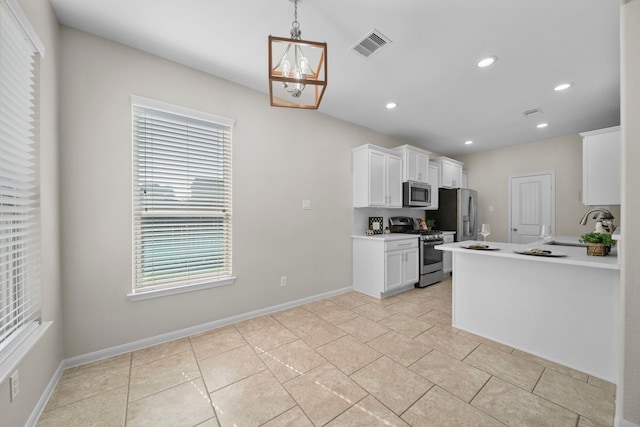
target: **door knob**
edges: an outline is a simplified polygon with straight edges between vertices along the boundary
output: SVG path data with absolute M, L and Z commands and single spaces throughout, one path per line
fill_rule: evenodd
M 512 232 L 513 230 L 514 232 L 519 230 L 516 228 L 512 228 Z

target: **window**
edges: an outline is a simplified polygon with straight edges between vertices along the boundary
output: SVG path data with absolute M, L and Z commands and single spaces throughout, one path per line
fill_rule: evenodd
M 0 384 L 20 361 L 33 343 L 34 333 L 41 324 L 40 275 L 40 218 L 38 116 L 39 108 L 39 95 L 38 91 L 40 55 L 44 53 L 42 45 L 21 11 L 13 0 L 0 0 Z
M 181 291 L 232 283 L 231 208 L 231 140 L 232 120 L 182 108 L 139 97 L 132 97 L 133 158 L 133 292 L 129 298 L 160 296 Z

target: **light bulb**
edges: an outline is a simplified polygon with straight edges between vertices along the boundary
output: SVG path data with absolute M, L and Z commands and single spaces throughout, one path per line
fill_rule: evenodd
M 282 63 L 282 74 L 284 77 L 288 77 L 289 76 L 290 68 L 290 62 L 287 60 L 283 60 Z
M 306 57 L 302 56 L 299 60 L 299 67 L 303 76 L 307 74 L 308 66 L 308 61 Z

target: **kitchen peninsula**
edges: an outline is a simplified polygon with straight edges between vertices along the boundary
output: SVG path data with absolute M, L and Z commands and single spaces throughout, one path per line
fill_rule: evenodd
M 617 383 L 619 338 L 619 265 L 615 253 L 604 257 L 587 256 L 585 247 L 543 246 L 540 242 L 527 245 L 487 242 L 491 250 L 472 250 L 464 247 L 478 242 L 463 241 L 439 246 L 440 250 L 451 251 L 453 256 L 452 319 L 453 326 L 606 380 Z M 515 252 L 541 248 L 565 255 L 558 257 L 523 255 Z

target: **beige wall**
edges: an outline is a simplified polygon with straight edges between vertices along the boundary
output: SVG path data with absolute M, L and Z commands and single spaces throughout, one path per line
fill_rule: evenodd
M 615 416 L 640 426 L 640 265 L 638 261 L 640 257 L 640 226 L 637 215 L 640 211 L 640 192 L 638 186 L 640 182 L 640 106 L 640 83 L 638 79 L 640 75 L 640 0 L 624 1 L 621 8 L 622 75 L 621 120 L 623 143 L 623 173 L 622 252 L 621 297 L 623 304 L 624 339 L 622 385 L 618 392 L 618 412 Z
M 58 166 L 57 66 L 59 61 L 58 42 L 59 27 L 55 16 L 48 2 L 29 0 L 18 0 L 19 4 L 25 13 L 45 47 L 46 54 L 41 63 L 41 95 L 40 126 L 41 160 L 42 272 L 42 320 L 54 322 L 44 336 L 19 365 L 20 391 L 14 402 L 9 402 L 9 381 L 0 384 L 0 425 L 5 426 L 23 426 L 29 418 L 63 358 L 62 343 L 62 314 L 60 273 L 59 238 Z
M 508 187 L 509 177 L 514 175 L 550 171 L 555 171 L 556 187 L 556 227 L 555 234 L 565 236 L 578 236 L 592 230 L 594 225 L 593 220 L 590 219 L 586 226 L 580 226 L 579 221 L 588 208 L 581 202 L 582 180 L 582 140 L 578 134 L 557 138 L 459 157 L 457 159 L 464 162 L 464 169 L 468 171 L 469 187 L 478 190 L 479 207 L 482 221 L 492 225 L 492 233 L 489 240 L 508 242 L 509 207 L 508 202 Z M 615 223 L 620 224 L 620 213 L 619 206 L 611 206 L 611 211 L 616 218 Z M 489 213 L 489 206 L 494 206 L 494 211 Z
M 316 112 L 270 107 L 266 95 L 142 52 L 65 27 L 61 31 L 61 188 L 64 301 L 65 311 L 65 355 L 72 357 L 299 299 L 351 286 L 351 148 L 364 143 L 392 146 L 404 143 Z M 233 137 L 233 267 L 237 280 L 235 285 L 132 303 L 126 296 L 131 289 L 131 139 L 130 98 L 134 94 L 236 119 Z M 312 210 L 306 212 L 301 209 L 303 199 L 311 199 Z M 288 275 L 288 287 L 280 287 L 281 275 Z

